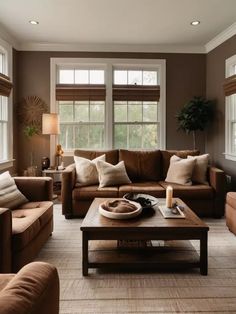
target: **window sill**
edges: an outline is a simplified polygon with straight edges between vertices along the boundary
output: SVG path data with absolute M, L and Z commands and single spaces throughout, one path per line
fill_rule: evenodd
M 224 152 L 225 158 L 225 159 L 233 161 L 236 161 L 236 155 L 235 154 L 225 153 Z
M 7 168 L 13 167 L 13 162 L 16 160 L 14 159 L 10 159 L 12 160 L 1 161 L 0 164 L 0 170 L 9 169 Z

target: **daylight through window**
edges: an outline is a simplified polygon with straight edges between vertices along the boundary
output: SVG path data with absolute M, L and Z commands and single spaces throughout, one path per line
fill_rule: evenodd
M 84 149 L 105 149 L 116 148 L 139 149 L 149 149 L 164 148 L 165 142 L 164 138 L 165 130 L 165 92 L 164 80 L 165 64 L 151 64 L 149 60 L 146 64 L 119 64 L 113 61 L 103 62 L 102 64 L 90 65 L 81 63 L 75 64 L 56 64 L 56 89 L 55 98 L 60 118 L 60 134 L 59 141 L 67 153 L 77 148 Z
M 8 108 L 8 99 L 6 96 L 8 93 L 8 82 L 6 79 L 5 75 L 7 66 L 6 61 L 6 56 L 4 52 L 1 52 L 2 48 L 0 46 L 0 163 L 7 161 L 9 157 L 9 153 L 8 134 L 9 129 Z
M 226 98 L 225 111 L 226 121 L 225 125 L 226 129 L 226 137 L 225 141 L 226 145 L 225 150 L 225 154 L 226 158 L 232 160 L 236 160 L 236 54 L 234 56 L 226 60 L 226 78 L 224 88 Z

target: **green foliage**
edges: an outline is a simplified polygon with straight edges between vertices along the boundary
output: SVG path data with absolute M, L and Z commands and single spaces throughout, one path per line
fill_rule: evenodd
M 39 134 L 39 130 L 36 126 L 32 125 L 29 125 L 28 127 L 27 125 L 23 131 L 25 135 L 29 138 L 30 138 L 34 135 Z
M 209 122 L 213 119 L 214 109 L 214 102 L 210 100 L 206 100 L 205 98 L 201 97 L 194 97 L 194 98 L 184 105 L 184 106 L 181 110 L 177 115 L 177 119 L 179 123 L 179 128 L 177 129 L 181 129 L 187 133 L 191 133 L 190 132 L 199 130 L 203 131 L 206 127 Z

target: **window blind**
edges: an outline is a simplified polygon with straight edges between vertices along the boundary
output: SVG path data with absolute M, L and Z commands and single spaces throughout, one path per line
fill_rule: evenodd
M 158 85 L 154 86 L 150 85 L 144 85 L 146 86 L 140 85 L 113 85 L 113 101 L 159 101 L 160 95 L 160 86 Z
M 9 96 L 11 92 L 11 88 L 12 90 L 13 84 L 11 82 L 9 77 L 1 73 L 0 74 L 0 95 L 3 96 L 9 97 Z
M 106 92 L 105 85 L 103 84 L 57 84 L 56 87 L 56 100 L 60 101 L 61 100 L 70 100 L 74 101 L 79 100 L 105 100 L 106 96 Z
M 225 96 L 229 96 L 236 93 L 236 74 L 234 75 L 233 75 L 225 79 L 223 87 L 224 87 L 224 90 Z

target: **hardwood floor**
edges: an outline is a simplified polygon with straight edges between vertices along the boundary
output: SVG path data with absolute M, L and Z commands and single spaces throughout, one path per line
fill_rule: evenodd
M 203 219 L 210 227 L 208 243 L 209 247 L 208 257 L 209 267 L 208 276 L 201 276 L 198 269 L 188 270 L 184 272 L 154 272 L 131 273 L 127 272 L 119 273 L 109 273 L 90 269 L 90 274 L 87 278 L 82 276 L 81 250 L 82 242 L 80 227 L 82 219 L 65 220 L 61 213 L 61 205 L 55 205 L 54 212 L 54 231 L 52 236 L 41 251 L 37 259 L 54 264 L 58 269 L 60 280 L 60 313 L 177 313 L 236 313 L 236 237 L 227 230 L 224 219 Z M 199 249 L 198 241 L 191 241 L 194 246 Z

